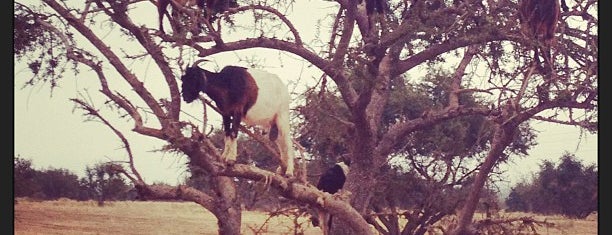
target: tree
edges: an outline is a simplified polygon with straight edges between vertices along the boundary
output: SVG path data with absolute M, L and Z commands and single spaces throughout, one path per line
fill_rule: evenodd
M 558 165 L 556 167 L 551 161 L 544 161 L 540 166 L 540 171 L 537 173 L 532 182 L 517 185 L 512 190 L 506 202 L 510 210 L 515 211 L 524 211 L 548 214 L 562 214 L 570 217 L 579 218 L 585 218 L 592 212 L 597 210 L 597 190 L 598 186 L 597 177 L 597 171 L 595 165 L 585 166 L 573 155 L 566 152 L 562 156 Z
M 424 234 L 427 229 L 445 216 L 452 214 L 457 210 L 466 196 L 475 171 L 478 166 L 473 160 L 486 152 L 492 130 L 491 122 L 480 116 L 466 116 L 445 121 L 432 126 L 427 130 L 416 131 L 408 138 L 398 141 L 396 151 L 388 160 L 394 164 L 380 171 L 379 180 L 373 191 L 373 198 L 369 205 L 372 216 L 367 220 L 381 231 L 396 231 L 391 233 Z M 321 161 L 325 166 L 339 157 L 348 154 L 348 150 L 342 146 L 349 146 L 352 140 L 346 136 L 346 125 L 349 115 L 339 98 L 320 95 L 315 92 L 310 92 L 304 95 L 307 100 L 298 108 L 305 119 L 299 125 L 301 145 L 314 154 L 313 161 Z M 426 75 L 419 83 L 407 84 L 402 80 L 395 80 L 391 87 L 390 101 L 384 111 L 382 129 L 387 129 L 395 123 L 398 116 L 402 115 L 414 118 L 419 117 L 429 107 L 442 107 L 448 104 L 447 94 L 450 90 L 452 74 L 439 69 L 432 68 L 430 74 Z M 514 154 L 522 156 L 533 143 L 534 133 L 527 127 L 521 131 L 508 149 Z M 488 106 L 486 102 L 468 94 L 462 94 L 459 99 L 468 107 Z
M 519 184 L 512 188 L 505 202 L 508 208 L 507 210 L 512 212 L 513 211 L 530 211 L 528 205 L 526 198 L 524 198 L 523 193 L 519 192 L 520 190 L 525 188 L 526 187 L 524 184 L 520 183 Z
M 13 179 L 14 185 L 14 197 L 31 197 L 40 191 L 40 185 L 35 181 L 36 171 L 32 166 L 32 160 L 22 158 L 18 156 L 14 158 L 14 175 Z
M 100 83 L 100 91 L 110 112 L 97 109 L 96 102 L 82 97 L 71 99 L 88 118 L 100 121 L 111 129 L 123 143 L 129 163 L 134 163 L 130 143 L 122 129 L 107 116 L 130 119 L 135 133 L 165 141 L 164 150 L 187 156 L 190 164 L 209 175 L 208 192 L 184 185 L 175 187 L 146 184 L 133 164 L 126 165 L 123 172 L 134 184 L 144 199 L 179 199 L 194 201 L 217 216 L 220 234 L 240 234 L 241 211 L 235 178 L 266 181 L 282 196 L 295 202 L 320 207 L 339 218 L 333 233 L 371 234 L 367 219 L 375 193 L 372 189 L 384 182 L 391 157 L 404 154 L 404 145 L 436 128 L 436 133 L 452 130 L 461 130 L 460 126 L 448 128 L 459 120 L 477 122 L 463 127 L 481 127 L 477 123 L 487 120 L 489 133 L 476 134 L 469 128 L 472 150 L 465 152 L 451 152 L 452 148 L 432 142 L 423 153 L 437 154 L 404 156 L 424 164 L 412 166 L 422 175 L 431 176 L 431 168 L 460 166 L 470 188 L 460 210 L 453 234 L 473 233 L 471 224 L 484 187 L 496 166 L 515 154 L 524 155 L 529 145 L 529 121 L 538 120 L 576 126 L 592 132 L 597 132 L 597 1 L 583 1 L 570 4 L 571 11 L 562 13 L 557 42 L 552 47 L 553 71 L 536 70 L 529 52 L 538 42 L 520 33 L 516 2 L 509 0 L 485 1 L 390 1 L 376 11 L 367 11 L 364 5 L 372 1 L 343 0 L 314 2 L 308 6 L 325 4 L 335 11 L 330 21 L 319 21 L 318 26 L 330 33 L 320 33 L 313 43 L 303 41 L 301 28 L 287 17 L 292 1 L 261 1 L 251 5 L 245 1 L 225 12 L 213 23 L 201 17 L 198 10 L 176 9 L 196 23 L 189 26 L 205 25 L 200 34 L 190 34 L 190 29 L 169 34 L 158 32 L 156 22 L 142 23 L 139 9 L 148 9 L 146 15 L 155 12 L 154 1 L 115 1 L 93 0 L 80 5 L 53 0 L 43 0 L 41 7 L 29 8 L 20 1 L 15 3 L 15 12 L 36 23 L 18 30 L 41 29 L 47 37 L 27 51 L 40 56 L 19 57 L 34 68 L 34 81 L 59 81 L 69 64 L 76 72 L 90 70 Z M 340 104 L 342 109 L 331 114 L 342 124 L 327 147 L 321 145 L 313 155 L 327 151 L 345 153 L 353 161 L 344 190 L 351 192 L 348 202 L 326 195 L 312 187 L 251 165 L 237 163 L 228 167 L 219 161 L 219 147 L 210 138 L 209 132 L 199 126 L 200 121 L 207 127 L 207 115 L 194 119 L 185 116 L 175 75 L 183 72 L 186 58 L 215 56 L 221 53 L 254 49 L 264 48 L 290 53 L 309 62 L 322 73 L 320 83 L 307 87 Z M 445 89 L 431 89 L 438 100 L 434 103 L 429 99 L 411 113 L 389 108 L 396 97 L 392 92 L 399 83 L 415 88 L 423 76 L 438 67 L 451 69 L 451 74 L 441 74 L 448 82 Z M 144 58 L 152 60 L 158 81 L 144 83 L 143 75 L 128 66 Z M 111 44 L 103 36 L 119 28 L 121 44 Z M 459 159 L 471 154 L 472 165 L 466 167 Z M 165 93 L 152 89 L 152 83 L 164 85 Z M 95 26 L 102 21 L 109 21 L 108 28 Z M 479 102 L 463 98 L 467 94 L 477 98 Z M 430 140 L 445 140 L 443 136 L 433 136 Z M 235 35 L 239 29 L 248 33 Z M 125 90 L 118 83 L 130 85 Z M 41 76 L 50 70 L 52 76 Z
M 49 200 L 54 200 L 63 197 L 71 199 L 77 199 L 79 196 L 79 192 L 80 188 L 79 185 L 78 176 L 72 172 L 66 169 L 60 168 L 58 169 L 54 168 L 50 168 L 45 170 L 39 171 L 35 174 L 35 181 L 39 184 L 42 195 L 42 199 Z
M 98 163 L 92 167 L 86 166 L 85 173 L 86 176 L 81 179 L 80 183 L 85 189 L 88 195 L 88 198 L 93 198 L 97 200 L 99 206 L 103 206 L 105 200 L 113 200 L 126 199 L 129 191 L 131 187 L 124 182 L 124 180 L 119 173 L 121 166 L 111 163 Z
M 577 218 L 585 218 L 592 212 L 597 210 L 597 187 L 598 189 L 597 171 L 594 166 L 585 167 L 575 156 L 566 152 L 561 158 L 561 161 L 557 168 L 558 170 L 559 200 L 561 208 L 561 214 Z

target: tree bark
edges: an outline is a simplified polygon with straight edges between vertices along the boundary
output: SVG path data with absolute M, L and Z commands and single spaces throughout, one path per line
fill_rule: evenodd
M 379 167 L 375 164 L 374 157 L 370 157 L 365 161 L 354 161 L 351 165 L 351 170 L 348 175 L 346 183 L 343 190 L 346 192 L 350 193 L 350 202 L 352 206 L 360 215 L 364 220 L 371 199 L 374 192 L 374 188 L 377 183 L 376 172 L 378 172 Z M 331 234 L 352 234 L 352 229 L 346 221 L 343 221 L 341 217 L 334 217 L 331 229 Z
M 217 222 L 219 227 L 219 234 L 226 235 L 241 235 L 241 208 L 236 196 L 236 186 L 231 177 L 217 176 L 214 180 L 216 185 L 215 189 L 218 195 L 217 201 L 215 205 L 214 213 L 218 220 Z
M 495 130 L 491 149 L 480 167 L 465 204 L 459 214 L 457 227 L 450 233 L 454 235 L 466 235 L 477 234 L 471 226 L 472 221 L 480 196 L 481 191 L 484 186 L 489 174 L 500 158 L 506 148 L 511 142 L 517 127 L 515 124 L 511 123 L 506 125 L 498 125 Z
M 294 179 L 289 179 L 280 175 L 269 172 L 250 165 L 236 164 L 228 167 L 223 171 L 219 173 L 228 176 L 239 177 L 259 181 L 267 179 L 270 183 L 270 187 L 276 188 L 284 198 L 295 200 L 297 202 L 304 203 L 322 208 L 330 213 L 336 218 L 344 218 L 347 225 L 342 227 L 347 228 L 347 233 L 340 234 L 374 234 L 363 217 L 363 216 L 346 202 L 340 199 L 335 195 L 330 195 L 319 190 L 311 184 L 304 184 Z M 334 220 L 335 223 L 339 220 Z

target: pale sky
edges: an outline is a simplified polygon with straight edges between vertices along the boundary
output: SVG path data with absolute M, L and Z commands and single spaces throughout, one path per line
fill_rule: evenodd
M 89 92 L 98 101 L 103 98 L 97 94 L 99 89 L 94 78 L 82 74 L 76 79 L 71 75 L 67 75 L 50 97 L 49 86 L 21 89 L 23 82 L 30 76 L 28 72 L 21 69 L 23 65 L 15 64 L 14 108 L 14 155 L 31 160 L 36 169 L 45 169 L 51 167 L 68 169 L 80 177 L 84 176 L 85 167 L 109 160 L 126 160 L 126 155 L 117 137 L 105 126 L 98 122 L 85 122 L 80 110 L 74 111 L 74 104 L 67 99 L 79 96 L 77 89 L 89 88 Z M 586 165 L 597 164 L 598 136 L 585 133 L 581 136 L 578 128 L 552 124 L 537 124 L 533 125 L 541 132 L 537 141 L 540 144 L 530 151 L 530 156 L 522 159 L 514 157 L 512 162 L 502 167 L 508 171 L 506 174 L 511 186 L 539 169 L 538 165 L 544 158 L 556 163 L 565 150 L 574 154 Z M 165 182 L 174 185 L 183 181 L 186 176 L 185 171 L 184 157 L 155 151 L 165 143 L 156 139 L 135 134 L 130 131 L 131 121 L 115 120 L 115 124 L 124 127 L 124 134 L 128 135 L 135 153 L 135 165 L 148 183 Z M 263 62 L 265 69 L 278 74 L 292 89 L 297 82 L 311 81 L 321 76 L 317 69 L 307 68 L 306 63 L 296 59 L 294 55 L 283 55 L 283 67 L 279 66 L 278 53 L 268 50 L 270 58 Z M 315 37 L 316 25 L 305 20 L 296 20 L 298 29 L 312 34 L 302 34 L 303 40 L 308 43 Z M 222 65 L 237 63 L 235 59 L 226 59 L 232 56 L 247 58 L 249 54 L 241 55 L 231 54 L 217 57 L 223 59 Z M 312 13 L 299 11 L 294 17 L 301 19 L 313 19 Z M 200 108 L 202 104 L 182 104 L 185 110 Z M 154 77 L 151 71 L 134 71 L 137 75 L 141 73 Z M 303 4 L 312 4 L 312 1 L 297 1 Z M 150 27 L 156 27 L 156 21 L 153 21 Z M 296 10 L 306 7 L 297 5 Z M 320 10 L 328 9 L 322 5 Z

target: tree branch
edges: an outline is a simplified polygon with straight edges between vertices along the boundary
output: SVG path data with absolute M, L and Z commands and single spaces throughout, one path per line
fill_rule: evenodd
M 375 150 L 376 155 L 386 156 L 393 151 L 393 146 L 395 146 L 397 142 L 403 140 L 408 134 L 423 128 L 427 128 L 436 123 L 439 123 L 443 121 L 462 116 L 479 115 L 487 116 L 492 115 L 496 112 L 487 108 L 466 108 L 462 106 L 458 106 L 460 107 L 447 109 L 437 112 L 430 113 L 418 118 L 412 120 L 399 122 L 389 127 L 389 131 L 385 134 L 384 134 Z
M 154 98 L 132 72 L 124 65 L 119 57 L 113 52 L 109 48 L 104 41 L 99 38 L 91 29 L 83 24 L 65 8 L 61 6 L 54 0 L 42 0 L 48 5 L 61 15 L 65 19 L 67 20 L 69 24 L 77 30 L 95 46 L 108 60 L 122 77 L 133 87 L 135 92 L 145 101 L 152 111 L 157 117 L 164 117 L 166 116 L 163 110 Z M 163 118 L 160 121 L 163 127 L 167 122 Z M 178 98 L 180 102 L 180 97 L 177 93 Z M 172 76 L 172 80 L 174 81 L 174 76 Z M 177 89 L 175 83 L 175 88 Z
M 242 164 L 235 164 L 232 166 L 228 166 L 225 170 L 220 172 L 220 175 L 239 177 L 259 181 L 267 180 L 271 186 L 279 190 L 282 195 L 289 199 L 319 207 L 328 211 L 333 215 L 346 220 L 356 234 L 373 234 L 364 218 L 347 202 L 337 199 L 329 193 L 322 192 L 310 184 L 302 184 L 274 173 L 260 169 L 256 167 Z

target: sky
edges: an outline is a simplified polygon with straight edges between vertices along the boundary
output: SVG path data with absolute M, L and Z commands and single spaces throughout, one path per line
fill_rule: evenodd
M 63 79 L 58 88 L 50 92 L 48 85 L 22 89 L 22 83 L 31 75 L 15 60 L 14 77 L 14 156 L 31 160 L 35 169 L 62 168 L 67 169 L 81 177 L 84 176 L 85 167 L 111 160 L 126 160 L 125 153 L 118 138 L 107 127 L 96 121 L 87 121 L 68 99 L 82 96 L 84 89 L 88 89 L 93 99 L 99 99 L 95 78 L 88 78 L 86 71 L 76 77 L 69 75 Z M 598 142 L 597 134 L 581 133 L 578 128 L 556 124 L 534 122 L 533 126 L 540 132 L 537 139 L 538 145 L 529 151 L 529 157 L 525 158 L 512 157 L 511 162 L 501 167 L 508 180 L 507 187 L 529 178 L 537 171 L 542 160 L 557 161 L 566 151 L 574 155 L 586 165 L 597 164 Z M 125 129 L 124 134 L 128 135 L 135 153 L 135 164 L 147 183 L 162 182 L 174 185 L 182 182 L 186 176 L 185 157 L 157 151 L 164 143 L 159 140 L 131 133 L 131 122 L 123 120 L 114 120 L 115 124 Z M 259 55 L 268 53 L 270 57 L 263 57 L 264 68 L 279 75 L 292 89 L 300 83 L 313 81 L 322 75 L 306 63 L 291 55 L 282 55 L 282 61 L 278 61 L 278 53 L 263 50 Z M 315 24 L 310 23 L 305 19 L 313 19 L 312 13 L 297 11 L 292 17 L 305 20 L 295 20 L 297 28 L 312 34 L 302 34 L 303 41 L 313 40 L 317 31 Z M 216 61 L 222 65 L 230 64 L 249 57 L 247 55 L 228 54 L 216 57 Z M 145 84 L 150 85 L 156 72 L 141 68 L 134 71 L 138 76 L 140 72 L 146 75 Z M 187 110 L 201 109 L 201 104 L 181 104 Z M 295 4 L 307 4 L 311 1 L 299 1 Z M 321 11 L 327 10 L 327 6 L 319 6 Z M 154 20 L 149 27 L 157 27 Z M 307 7 L 298 5 L 296 9 Z

